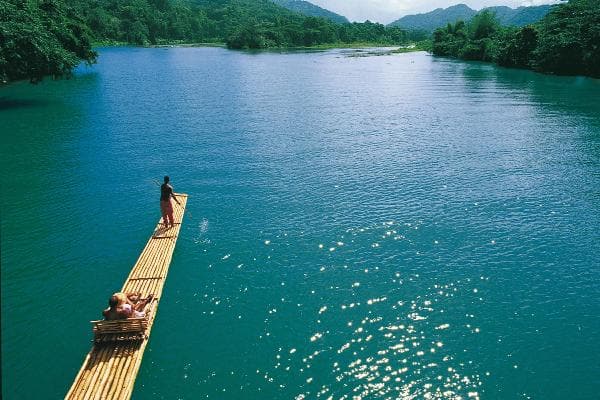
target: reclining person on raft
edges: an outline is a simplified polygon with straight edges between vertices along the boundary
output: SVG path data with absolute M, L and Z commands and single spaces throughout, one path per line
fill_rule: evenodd
M 142 300 L 141 294 L 116 292 L 108 299 L 109 307 L 103 311 L 103 315 L 106 321 L 115 320 L 121 320 L 129 318 L 134 318 L 145 317 L 145 307 L 154 299 L 152 294 Z

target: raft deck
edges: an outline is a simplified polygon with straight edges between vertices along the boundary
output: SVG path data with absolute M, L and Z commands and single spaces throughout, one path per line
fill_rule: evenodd
M 79 399 L 83 400 L 100 399 L 130 399 L 156 313 L 180 229 L 187 200 L 187 194 L 175 194 L 182 206 L 173 203 L 175 227 L 167 229 L 159 222 L 120 291 L 127 293 L 141 293 L 143 298 L 152 293 L 155 297 L 155 302 L 153 310 L 148 316 L 148 326 L 145 333 L 145 338 L 123 341 L 107 341 L 95 343 L 85 359 L 77 376 L 65 399 Z

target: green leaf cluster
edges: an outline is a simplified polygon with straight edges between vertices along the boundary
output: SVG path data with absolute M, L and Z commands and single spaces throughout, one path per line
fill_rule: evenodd
M 73 9 L 60 0 L 2 0 L 0 4 L 0 78 L 3 83 L 23 79 L 28 79 L 33 83 L 37 83 L 45 76 L 52 76 L 57 77 L 69 74 L 73 68 L 83 61 L 90 63 L 95 62 L 96 54 L 91 47 L 91 38 L 89 29 L 79 14 Z
M 301 14 L 308 16 L 322 17 L 330 20 L 337 23 L 347 23 L 349 22 L 347 18 L 338 14 L 334 13 L 330 11 L 317 6 L 307 1 L 299 0 L 271 0 L 276 4 L 293 11 L 299 12 Z
M 537 27 L 538 35 L 537 45 L 533 51 L 533 59 L 531 64 L 536 70 L 553 72 L 557 74 L 578 75 L 586 75 L 600 78 L 600 0 L 572 0 L 565 4 L 555 7 Z
M 437 55 L 450 56 L 470 60 L 494 61 L 493 60 L 497 51 L 497 43 L 494 41 L 501 28 L 493 13 L 487 10 L 485 10 L 476 15 L 467 23 L 459 21 L 454 24 L 449 23 L 446 28 L 435 30 L 433 35 L 432 52 Z
M 477 60 L 495 62 L 503 66 L 533 69 L 540 72 L 567 75 L 583 75 L 600 78 L 600 0 L 571 0 L 567 3 L 554 6 L 550 12 L 537 23 L 519 28 L 500 26 L 493 13 L 487 9 L 476 15 L 466 24 L 461 21 L 436 30 L 433 35 L 432 51 L 435 55 L 448 56 L 470 60 Z
M 156 44 L 166 41 L 195 41 L 207 36 L 211 28 L 206 16 L 201 10 L 186 1 L 152 0 L 67 0 L 83 15 L 94 36 L 95 42 L 116 42 L 143 45 Z

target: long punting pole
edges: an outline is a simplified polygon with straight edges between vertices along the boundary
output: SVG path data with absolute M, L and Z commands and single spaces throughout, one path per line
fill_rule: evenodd
M 95 343 L 85 359 L 81 368 L 65 398 L 70 400 L 115 399 L 129 399 L 133 391 L 135 381 L 148 340 L 169 268 L 181 226 L 187 200 L 187 194 L 175 194 L 181 205 L 173 204 L 175 224 L 173 228 L 167 229 L 159 222 L 124 284 L 121 292 L 141 293 L 143 298 L 152 293 L 156 299 L 153 311 L 148 317 L 148 326 L 146 332 L 146 338 L 136 340 Z

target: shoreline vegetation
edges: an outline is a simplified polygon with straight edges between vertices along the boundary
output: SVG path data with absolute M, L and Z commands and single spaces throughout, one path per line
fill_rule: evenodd
M 273 47 L 265 49 L 241 49 L 248 51 L 263 51 L 282 52 L 305 51 L 349 50 L 356 50 L 356 56 L 374 56 L 400 54 L 413 52 L 426 51 L 430 51 L 431 44 L 428 40 L 427 42 L 411 43 L 399 46 L 392 46 L 388 44 L 366 42 L 344 43 L 332 43 L 309 46 L 301 46 Z M 92 49 L 107 47 L 129 47 L 152 48 L 192 48 L 209 47 L 228 48 L 226 43 L 222 42 L 204 42 L 198 43 L 181 41 L 163 42 L 155 44 L 141 45 L 135 45 L 127 42 L 105 41 L 92 43 Z
M 279 6 L 270 0 L 5 0 L 0 3 L 0 20 L 2 24 L 0 47 L 0 80 L 7 82 L 26 79 L 35 84 L 47 76 L 68 76 L 81 61 L 90 64 L 96 62 L 98 54 L 92 48 L 93 43 L 116 45 L 125 43 L 140 46 L 194 43 L 225 43 L 229 49 L 278 49 L 321 46 L 330 48 L 352 46 L 358 43 L 367 43 L 379 46 L 401 46 L 425 39 L 422 33 L 412 33 L 396 27 L 389 27 L 368 21 L 361 23 L 338 23 L 322 17 L 307 16 Z
M 459 21 L 434 31 L 432 41 L 432 54 L 439 56 L 445 56 L 465 60 L 490 62 L 504 67 L 528 69 L 547 74 L 564 75 L 576 75 L 600 78 L 600 2 L 596 0 L 569 0 L 571 1 L 554 6 L 546 16 L 536 23 L 519 28 L 501 26 L 493 13 L 485 10 L 474 16 L 469 22 Z
M 387 43 L 361 42 L 356 42 L 352 43 L 331 43 L 308 46 L 298 46 L 272 47 L 264 49 L 239 49 L 243 50 L 273 51 L 316 50 L 356 49 L 369 49 L 384 48 L 389 49 L 389 53 L 404 53 L 420 51 L 429 51 L 430 47 L 430 42 L 418 43 L 409 43 L 405 45 L 391 45 Z M 180 47 L 184 48 L 203 47 L 211 47 L 228 48 L 227 44 L 223 42 L 202 42 L 198 43 L 181 41 L 163 42 L 155 44 L 141 45 L 137 45 L 125 42 L 105 41 L 103 42 L 96 42 L 92 43 L 92 48 L 109 47 L 130 47 L 153 48 L 173 48 Z
M 0 84 L 26 79 L 35 84 L 47 76 L 69 76 L 74 68 L 82 62 L 93 65 L 98 57 L 95 46 L 136 46 L 165 47 L 216 46 L 244 50 L 305 50 L 350 49 L 377 47 L 395 47 L 394 53 L 425 50 L 439 56 L 498 63 L 502 66 L 531 69 L 546 73 L 600 77 L 600 11 L 595 0 L 573 0 L 557 5 L 538 23 L 520 28 L 500 26 L 493 13 L 484 10 L 467 23 L 460 21 L 435 31 L 432 37 L 422 31 L 411 31 L 368 21 L 361 23 L 338 23 L 322 17 L 306 16 L 281 7 L 269 0 L 5 0 L 0 3 L 0 18 L 3 28 L 0 32 Z

